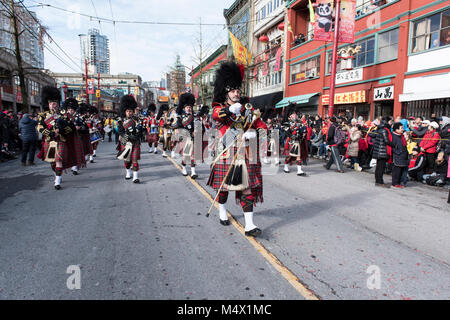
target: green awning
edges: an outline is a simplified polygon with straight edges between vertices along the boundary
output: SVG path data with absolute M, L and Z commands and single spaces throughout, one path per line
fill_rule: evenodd
M 298 105 L 304 104 L 308 104 L 310 102 L 310 98 L 311 98 L 319 94 L 320 93 L 313 93 L 311 94 L 307 94 L 296 96 L 283 98 L 282 100 L 275 105 L 275 108 L 280 108 L 285 107 L 291 103 L 295 103 Z

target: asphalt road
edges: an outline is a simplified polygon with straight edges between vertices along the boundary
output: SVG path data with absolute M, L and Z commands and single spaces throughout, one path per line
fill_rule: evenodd
M 53 188 L 53 175 L 48 165 L 41 162 L 35 167 L 20 168 L 18 161 L 0 164 L 0 299 L 285 299 L 304 299 L 309 297 L 293 283 L 293 279 L 320 299 L 450 299 L 450 224 L 447 191 L 411 183 L 408 188 L 401 190 L 375 188 L 373 175 L 366 173 L 325 171 L 320 161 L 314 160 L 304 168 L 308 177 L 297 177 L 293 166 L 290 174 L 270 172 L 264 176 L 264 203 L 255 208 L 255 223 L 264 230 L 257 243 L 243 236 L 240 225 L 220 226 L 216 209 L 209 218 L 204 217 L 211 204 L 205 191 L 214 197 L 213 190 L 205 185 L 210 170 L 207 164 L 198 165 L 198 185 L 183 176 L 171 161 L 158 155 L 146 153 L 147 147 L 143 145 L 140 176 L 141 185 L 124 179 L 123 163 L 115 159 L 114 143 L 100 143 L 97 162 L 80 171 L 80 175 L 63 174 L 63 190 L 57 191 Z M 231 195 L 227 209 L 237 221 L 243 225 L 243 214 Z M 75 275 L 79 275 L 80 289 L 68 289 Z M 67 271 L 70 266 L 79 266 L 79 274 Z

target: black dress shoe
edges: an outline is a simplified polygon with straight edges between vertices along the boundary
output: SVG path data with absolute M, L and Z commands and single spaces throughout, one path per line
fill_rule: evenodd
M 75 171 L 72 170 L 73 175 L 78 175 L 78 173 L 79 172 Z
M 220 224 L 225 226 L 230 225 L 230 221 L 228 220 L 223 220 L 219 219 L 220 223 Z
M 125 177 L 126 180 L 128 180 L 132 179 L 132 177 Z
M 96 154 L 94 154 L 93 157 L 96 157 Z
M 193 175 L 190 177 L 195 180 L 198 176 L 197 174 Z
M 134 181 L 133 179 L 133 183 L 140 183 L 140 180 L 139 179 L 135 179 Z
M 95 163 L 94 160 L 90 160 L 90 163 Z
M 245 231 L 245 235 L 247 236 L 251 236 L 255 237 L 260 235 L 262 231 L 258 228 L 255 228 L 249 231 Z
M 56 190 L 60 190 L 61 188 L 61 186 L 60 185 L 56 185 L 54 186 Z

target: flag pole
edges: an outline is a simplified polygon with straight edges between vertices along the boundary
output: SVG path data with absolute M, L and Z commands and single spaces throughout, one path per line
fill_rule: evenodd
M 329 100 L 328 117 L 332 117 L 334 113 L 334 105 L 335 85 L 336 71 L 337 59 L 338 39 L 339 33 L 339 29 L 340 21 L 339 23 L 340 4 L 340 0 L 335 0 L 335 13 L 334 36 L 333 49 L 332 53 L 331 72 L 330 87 Z

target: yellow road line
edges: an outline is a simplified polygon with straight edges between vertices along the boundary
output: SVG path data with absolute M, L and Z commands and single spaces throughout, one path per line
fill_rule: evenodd
M 317 296 L 309 289 L 303 284 L 300 281 L 296 275 L 285 266 L 283 265 L 281 261 L 258 241 L 253 237 L 249 237 L 245 236 L 245 230 L 243 226 L 227 211 L 227 213 L 232 225 L 242 234 L 273 267 L 303 296 L 307 300 L 319 300 L 319 297 Z M 196 181 L 188 175 L 187 178 L 211 203 L 214 201 L 213 197 Z M 173 165 L 181 171 L 182 169 L 180 165 L 174 161 L 171 157 L 165 158 L 172 162 Z M 218 210 L 219 208 L 218 204 L 216 201 L 215 206 Z

